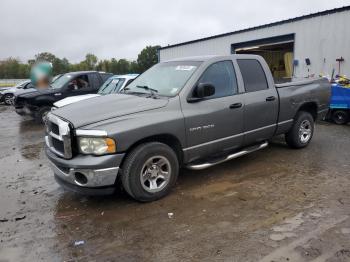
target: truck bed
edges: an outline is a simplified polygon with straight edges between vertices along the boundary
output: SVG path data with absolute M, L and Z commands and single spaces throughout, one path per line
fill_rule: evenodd
M 308 79 L 302 78 L 290 78 L 286 79 L 283 79 L 286 81 L 279 81 L 279 82 L 275 84 L 276 88 L 282 88 L 292 86 L 308 85 L 318 81 L 324 80 L 324 78 L 306 78 Z
M 314 113 L 315 119 L 318 114 L 321 119 L 327 114 L 329 107 L 329 101 L 331 93 L 331 85 L 326 78 L 315 78 L 311 79 L 294 79 L 290 82 L 275 85 L 278 93 L 279 99 L 279 112 L 278 121 L 279 125 L 277 130 L 277 134 L 281 134 L 286 132 L 291 126 L 296 113 L 302 105 L 311 107 L 314 109 Z

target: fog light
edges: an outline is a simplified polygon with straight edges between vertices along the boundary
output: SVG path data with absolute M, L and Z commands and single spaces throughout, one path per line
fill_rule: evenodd
M 88 180 L 86 176 L 83 174 L 79 172 L 76 172 L 74 176 L 75 176 L 75 182 L 79 185 L 83 185 L 87 184 Z

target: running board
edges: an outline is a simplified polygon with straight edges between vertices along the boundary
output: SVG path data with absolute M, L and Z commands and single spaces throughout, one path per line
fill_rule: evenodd
M 215 162 L 209 162 L 198 164 L 190 164 L 186 166 L 188 169 L 193 170 L 200 170 L 205 169 L 224 162 L 234 159 L 239 157 L 253 152 L 264 148 L 268 146 L 268 142 L 264 142 L 264 143 L 259 145 L 248 147 L 244 149 L 241 151 L 229 155 L 223 159 L 221 159 Z

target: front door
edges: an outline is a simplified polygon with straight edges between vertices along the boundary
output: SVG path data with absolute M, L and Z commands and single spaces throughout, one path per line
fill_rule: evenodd
M 83 74 L 75 77 L 68 83 L 64 93 L 64 97 L 76 96 L 81 95 L 93 93 L 93 89 L 89 80 L 89 78 L 87 74 Z
M 215 88 L 215 94 L 201 101 L 193 103 L 187 102 L 181 105 L 185 120 L 187 144 L 187 148 L 184 149 L 189 161 L 193 161 L 196 158 L 210 156 L 215 153 L 231 150 L 240 147 L 243 141 L 243 106 L 242 95 L 238 94 L 237 80 L 232 61 L 222 61 L 209 65 L 200 78 L 197 83 L 211 83 Z

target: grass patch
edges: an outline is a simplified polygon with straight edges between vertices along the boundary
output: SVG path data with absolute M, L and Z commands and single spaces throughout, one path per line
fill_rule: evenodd
M 0 87 L 12 87 L 16 85 L 12 83 L 11 84 L 1 83 L 0 83 Z

